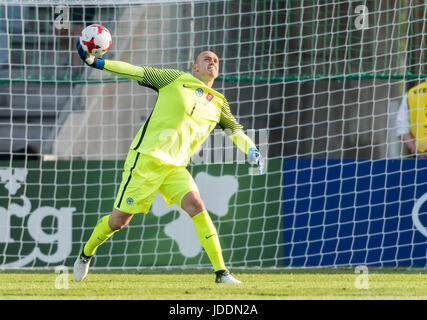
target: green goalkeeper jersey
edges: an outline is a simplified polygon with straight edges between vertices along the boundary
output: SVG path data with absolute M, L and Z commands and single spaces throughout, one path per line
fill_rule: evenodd
M 215 126 L 219 125 L 223 130 L 227 129 L 232 134 L 243 129 L 233 116 L 227 101 L 223 95 L 211 88 L 189 73 L 171 69 L 159 69 L 145 66 L 141 67 L 119 61 L 105 60 L 104 70 L 114 74 L 136 80 L 141 85 L 154 89 L 157 93 L 158 99 L 150 115 L 134 139 L 130 148 L 140 152 L 154 157 L 176 166 L 186 166 L 192 156 L 206 139 Z

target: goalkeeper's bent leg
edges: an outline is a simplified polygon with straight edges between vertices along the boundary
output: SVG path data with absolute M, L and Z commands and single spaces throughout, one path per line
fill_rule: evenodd
M 205 250 L 213 266 L 215 271 L 226 270 L 222 254 L 222 252 L 217 232 L 207 211 L 205 210 L 197 214 L 192 217 L 199 240 L 202 246 Z
M 88 241 L 84 247 L 83 251 L 84 255 L 89 257 L 94 255 L 95 252 L 98 247 L 112 236 L 117 230 L 112 230 L 109 225 L 109 220 L 111 215 L 106 215 L 101 218 L 97 223 L 93 231 L 91 236 Z
M 90 238 L 84 247 L 82 252 L 77 259 L 74 264 L 74 268 L 73 273 L 76 281 L 81 281 L 85 279 L 87 275 L 89 270 L 89 266 L 91 259 L 95 252 L 98 247 L 108 239 L 117 231 L 121 229 L 128 224 L 133 215 L 124 213 L 114 209 L 113 210 L 112 214 L 104 216 L 99 220 L 94 229 Z
M 83 250 L 84 255 L 88 257 L 92 256 L 95 252 L 98 247 L 112 236 L 116 232 L 120 230 L 129 223 L 133 216 L 133 214 L 128 214 L 120 211 L 114 208 L 112 214 L 104 216 L 98 221 L 94 229 L 90 238 L 86 244 Z

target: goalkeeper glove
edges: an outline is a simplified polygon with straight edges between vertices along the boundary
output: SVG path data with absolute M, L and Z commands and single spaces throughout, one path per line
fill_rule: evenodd
M 100 70 L 103 70 L 105 62 L 102 58 L 89 54 L 83 49 L 79 38 L 78 38 L 76 42 L 76 45 L 78 53 L 81 59 L 88 65 L 94 68 L 96 68 Z
M 252 146 L 249 150 L 248 155 L 247 154 L 249 164 L 258 166 L 258 170 L 259 174 L 263 174 L 263 170 L 262 157 L 258 149 L 253 147 Z

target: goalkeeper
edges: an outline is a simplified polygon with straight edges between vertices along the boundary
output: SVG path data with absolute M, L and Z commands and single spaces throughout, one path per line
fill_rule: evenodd
M 157 192 L 161 194 L 168 205 L 175 203 L 188 213 L 193 220 L 197 235 L 213 266 L 216 276 L 215 281 L 219 283 L 242 283 L 230 274 L 225 265 L 217 232 L 199 194 L 197 186 L 186 167 L 191 157 L 198 149 L 216 125 L 220 126 L 239 149 L 247 154 L 249 163 L 257 166 L 261 174 L 263 169 L 260 153 L 252 141 L 242 130 L 242 126 L 236 121 L 224 96 L 211 88 L 218 75 L 219 65 L 218 57 L 212 51 L 204 51 L 198 55 L 192 67 L 193 74 L 171 69 L 159 69 L 147 66 L 139 67 L 124 62 L 103 59 L 86 53 L 77 39 L 77 50 L 82 60 L 91 67 L 137 81 L 139 85 L 151 88 L 157 92 L 158 99 L 151 113 L 131 144 L 124 166 L 122 181 L 111 214 L 103 216 L 96 225 L 91 236 L 85 245 L 74 266 L 74 276 L 77 281 L 83 280 L 88 273 L 90 261 L 97 248 L 117 231 L 127 225 L 135 214 L 148 212 Z

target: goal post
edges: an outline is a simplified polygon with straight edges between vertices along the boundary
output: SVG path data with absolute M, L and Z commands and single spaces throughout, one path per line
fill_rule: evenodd
M 219 234 L 226 265 L 235 268 L 335 267 L 360 265 L 426 267 L 426 160 L 412 156 L 396 135 L 398 110 L 404 94 L 410 87 L 427 79 L 426 53 L 427 11 L 422 0 L 324 2 L 312 0 L 188 1 L 91 1 L 86 5 L 70 2 L 22 1 L 0 4 L 0 268 L 48 268 L 60 265 L 72 266 L 100 217 L 111 212 L 121 179 L 124 160 L 132 140 L 152 110 L 157 98 L 155 92 L 127 79 L 86 67 L 75 52 L 75 41 L 84 26 L 94 23 L 105 25 L 112 34 L 112 45 L 105 58 L 125 61 L 133 64 L 177 69 L 190 72 L 196 54 L 208 49 L 217 53 L 220 60 L 220 76 L 213 86 L 226 97 L 233 113 L 258 146 L 266 162 L 266 174 L 256 175 L 243 156 L 220 129 L 216 128 L 188 165 Z M 92 267 L 100 269 L 185 268 L 210 268 L 208 257 L 201 247 L 190 218 L 176 205 L 168 207 L 158 194 L 148 214 L 135 215 L 130 224 L 98 248 Z

